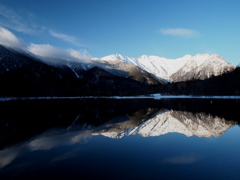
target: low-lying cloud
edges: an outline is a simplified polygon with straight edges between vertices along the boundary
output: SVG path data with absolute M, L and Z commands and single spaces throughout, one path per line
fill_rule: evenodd
M 181 28 L 162 28 L 161 30 L 160 28 L 160 33 L 164 35 L 177 36 L 177 37 L 192 38 L 197 37 L 201 34 L 199 32 L 191 29 Z
M 85 61 L 90 61 L 91 57 L 85 49 L 73 50 L 75 49 L 64 49 L 58 48 L 49 44 L 36 44 L 32 43 L 29 45 L 27 45 L 13 34 L 13 33 L 6 29 L 0 26 L 0 44 L 14 48 L 23 50 L 28 51 L 36 55 L 44 57 L 54 58 L 77 62 L 82 61 L 87 62 Z
M 11 32 L 4 28 L 0 26 L 0 44 L 2 44 L 6 46 L 9 46 L 15 48 L 19 48 L 23 49 L 21 48 L 25 47 L 25 44 L 19 39 Z
M 48 44 L 30 44 L 28 47 L 28 51 L 36 55 L 45 57 L 61 59 L 72 61 L 77 61 L 75 62 L 82 61 L 88 61 L 91 59 L 86 50 L 81 50 L 65 49 L 61 49 Z

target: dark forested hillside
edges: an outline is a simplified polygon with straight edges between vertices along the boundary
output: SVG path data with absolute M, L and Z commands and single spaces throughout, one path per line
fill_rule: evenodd
M 87 69 L 77 69 L 73 69 L 66 64 L 57 61 L 52 64 L 39 58 L 25 52 L 23 52 L 0 45 L 0 82 L 1 86 L 0 91 L 0 97 L 11 96 L 62 96 L 73 96 L 96 95 L 134 95 L 149 86 L 148 82 L 136 80 L 129 77 L 121 77 L 108 72 L 103 69 L 98 67 L 94 67 Z M 81 62 L 77 62 L 77 66 L 82 66 Z M 160 81 L 154 84 L 161 83 Z M 57 62 L 60 65 L 56 65 Z
M 196 95 L 240 95 L 240 69 L 238 66 L 236 69 L 230 72 L 224 74 L 220 76 L 216 76 L 205 80 L 197 80 L 182 82 L 180 82 L 164 85 L 155 89 L 155 92 L 158 92 L 168 94 L 175 94 Z

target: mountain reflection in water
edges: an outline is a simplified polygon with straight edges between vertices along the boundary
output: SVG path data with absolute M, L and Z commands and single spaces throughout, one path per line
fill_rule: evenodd
M 196 136 L 201 137 L 218 137 L 224 134 L 230 128 L 239 124 L 239 115 L 234 110 L 239 107 L 239 101 L 214 101 L 198 100 L 197 102 L 192 100 L 181 101 L 171 100 L 158 101 L 148 100 L 136 100 L 131 102 L 128 100 L 102 100 L 48 101 L 9 102 L 1 104 L 3 111 L 0 122 L 4 126 L 1 126 L 1 133 L 0 168 L 5 168 L 21 155 L 28 152 L 52 150 L 52 149 L 80 144 L 88 144 L 91 140 L 99 135 L 116 139 L 122 138 L 126 136 L 139 135 L 143 137 L 156 137 L 170 133 L 178 133 L 183 134 L 187 137 Z M 183 155 L 174 157 L 164 158 L 163 163 L 184 164 L 193 163 L 202 157 L 193 153 L 193 154 Z M 52 158 L 51 163 L 60 160 L 72 158 L 72 153 L 68 153 L 63 156 Z M 7 107 L 18 113 L 12 114 L 7 114 Z M 228 105 L 223 107 L 228 113 L 222 112 L 223 104 Z M 192 103 L 197 103 L 199 106 L 192 106 Z
M 144 137 L 154 136 L 158 136 L 169 133 L 174 133 L 174 132 L 183 134 L 187 136 L 191 136 L 195 135 L 199 137 L 209 137 L 213 136 L 217 137 L 224 133 L 227 129 L 237 124 L 237 122 L 231 121 L 227 121 L 223 118 L 218 117 L 203 113 L 194 113 L 182 111 L 167 110 L 163 110 L 158 112 L 155 116 L 145 121 L 138 125 L 134 124 L 134 120 L 135 116 L 130 116 L 129 119 L 123 122 L 108 122 L 92 131 L 95 136 L 99 134 L 113 138 L 121 138 L 125 136 L 138 134 Z

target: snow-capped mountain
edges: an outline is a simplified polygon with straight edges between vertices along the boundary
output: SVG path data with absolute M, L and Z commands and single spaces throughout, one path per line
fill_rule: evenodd
M 119 77 L 133 80 L 142 83 L 146 85 L 155 85 L 165 83 L 161 81 L 154 75 L 145 71 L 137 66 L 119 61 L 113 61 L 109 62 L 100 60 L 93 60 L 89 62 L 82 61 L 76 62 L 78 61 L 71 61 L 63 59 L 52 58 L 35 55 L 27 51 L 21 51 L 8 47 L 0 45 L 0 59 L 1 61 L 0 66 L 0 70 L 1 70 L 0 74 L 10 70 L 18 69 L 25 66 L 28 66 L 28 69 L 33 67 L 27 65 L 35 63 L 39 68 L 43 63 L 43 65 L 57 69 L 71 76 L 75 76 L 78 79 L 82 79 L 85 73 L 91 69 L 91 68 L 98 67 L 108 72 L 109 73 Z
M 203 113 L 195 113 L 180 111 L 167 110 L 163 110 L 153 117 L 137 126 L 133 127 L 129 126 L 126 121 L 111 125 L 112 124 L 106 124 L 93 133 L 96 135 L 100 134 L 112 138 L 121 138 L 125 136 L 133 135 L 138 134 L 144 137 L 154 136 L 158 136 L 174 132 L 183 134 L 189 137 L 195 135 L 199 137 L 209 137 L 213 136 L 217 137 L 223 134 L 226 130 L 235 125 L 236 124 L 230 121 L 227 121 L 223 118 L 218 117 Z
M 186 55 L 180 58 L 176 59 L 169 59 L 157 56 L 151 56 L 143 55 L 136 59 L 134 58 L 124 57 L 120 54 L 116 54 L 107 56 L 101 58 L 101 60 L 111 61 L 118 60 L 128 64 L 132 64 L 137 66 L 146 71 L 153 74 L 159 78 L 164 79 L 175 82 L 178 81 L 182 81 L 194 79 L 206 79 L 212 76 L 220 75 L 221 74 L 232 70 L 236 67 L 228 63 L 223 58 L 216 54 L 208 55 L 210 54 L 198 54 L 194 56 Z
M 191 58 L 187 61 L 183 67 L 173 74 L 171 75 L 170 79 L 175 82 L 180 81 L 185 81 L 194 79 L 198 79 L 202 80 L 207 79 L 213 76 L 218 76 L 223 74 L 227 72 L 233 71 L 236 67 L 226 62 L 223 58 L 216 54 L 208 55 L 210 54 L 197 54 L 197 55 Z
M 138 73 L 143 70 L 137 67 L 135 74 L 134 71 L 130 72 L 125 72 L 128 76 L 125 77 L 116 75 L 107 71 L 93 63 L 86 64 L 88 63 L 70 61 L 62 59 L 57 59 L 45 57 L 37 56 L 27 52 L 17 50 L 6 46 L 0 45 L 0 79 L 1 87 L 0 92 L 1 96 L 41 96 L 45 95 L 49 96 L 66 95 L 66 94 L 70 96 L 75 95 L 97 94 L 112 95 L 128 93 L 130 91 L 136 92 L 149 85 L 148 83 L 160 84 L 159 80 L 155 77 L 146 72 Z
M 107 71 L 108 72 L 120 77 L 127 78 L 143 83 L 152 85 L 161 84 L 165 83 L 165 81 L 162 81 L 153 74 L 146 71 L 142 69 L 136 65 L 124 63 L 124 62 L 117 60 L 112 60 L 108 61 L 104 60 L 94 59 L 92 60 L 92 64 L 101 68 Z
M 94 59 L 90 62 L 78 62 L 61 59 L 57 59 L 39 56 L 12 48 L 0 45 L 0 81 L 3 87 L 0 91 L 2 96 L 9 96 L 48 95 L 57 95 L 54 93 L 76 95 L 85 94 L 110 95 L 117 94 L 134 95 L 156 93 L 181 94 L 192 94 L 196 93 L 201 95 L 208 94 L 234 95 L 239 94 L 239 74 L 238 68 L 228 63 L 222 58 L 216 54 L 211 55 L 205 54 L 198 54 L 194 56 L 187 55 L 178 59 L 172 60 L 155 56 L 142 56 L 137 59 L 115 55 L 108 56 L 101 59 Z M 210 78 L 203 82 L 196 84 L 199 81 L 194 81 L 189 84 L 179 83 L 175 86 L 166 83 L 163 78 L 174 82 Z M 229 89 L 220 90 L 223 85 L 229 84 Z M 217 78 L 211 78 L 211 76 L 217 76 Z M 205 88 L 211 85 L 210 89 Z M 18 91 L 14 91 L 17 87 Z M 223 81 L 220 79 L 226 79 Z

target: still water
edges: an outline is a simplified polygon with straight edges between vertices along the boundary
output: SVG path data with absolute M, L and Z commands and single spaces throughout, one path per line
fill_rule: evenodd
M 240 100 L 199 100 L 187 99 L 144 100 L 79 99 L 74 100 L 33 100 L 0 102 L 1 113 L 0 118 L 0 179 L 48 179 L 52 178 L 59 179 L 240 179 L 240 129 L 239 125 L 240 115 Z

